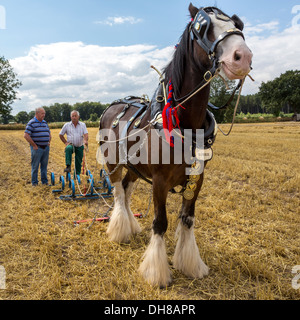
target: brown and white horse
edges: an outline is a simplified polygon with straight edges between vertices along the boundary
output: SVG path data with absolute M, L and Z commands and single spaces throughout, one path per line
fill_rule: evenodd
M 180 123 L 180 127 L 194 131 L 206 128 L 207 110 L 210 88 L 209 84 L 199 91 L 194 90 L 205 83 L 218 70 L 229 79 L 244 79 L 251 70 L 252 54 L 247 46 L 242 32 L 244 23 L 235 15 L 230 17 L 215 7 L 208 7 L 199 9 L 190 4 L 189 9 L 192 20 L 185 29 L 178 47 L 171 62 L 164 70 L 164 85 L 168 86 L 171 80 L 174 92 L 172 103 L 186 101 L 183 106 L 177 109 L 177 119 Z M 139 271 L 146 280 L 153 285 L 164 287 L 171 283 L 171 274 L 168 263 L 165 245 L 163 237 L 167 229 L 166 201 L 169 191 L 178 186 L 186 187 L 190 177 L 186 173 L 187 163 L 178 164 L 175 160 L 176 152 L 171 148 L 169 154 L 169 164 L 165 164 L 161 161 L 155 164 L 151 163 L 151 142 L 152 136 L 146 135 L 143 141 L 143 147 L 147 146 L 147 161 L 136 163 L 130 160 L 126 163 L 122 163 L 117 153 L 115 161 L 109 160 L 108 151 L 103 151 L 106 156 L 106 162 L 114 189 L 115 204 L 107 232 L 110 239 L 119 243 L 128 242 L 132 235 L 139 233 L 141 229 L 130 208 L 130 199 L 135 181 L 141 177 L 151 180 L 153 188 L 154 211 L 155 215 L 150 243 L 144 255 Z M 187 276 L 193 278 L 201 278 L 207 275 L 209 270 L 200 257 L 194 234 L 195 202 L 202 186 L 204 174 L 202 172 L 191 185 L 192 197 L 183 197 L 177 234 L 177 242 L 173 262 L 174 267 L 182 272 Z M 125 139 L 121 134 L 119 119 L 130 124 L 126 128 L 127 137 L 131 135 L 134 125 L 132 119 L 136 112 L 137 108 L 121 100 L 116 102 L 106 110 L 100 122 L 100 131 L 107 130 L 106 138 L 101 141 L 102 145 L 111 142 L 115 142 L 118 150 L 125 147 L 120 143 Z M 151 114 L 151 107 L 148 107 L 140 119 L 139 127 L 144 128 L 153 125 Z M 165 140 L 161 137 L 158 144 L 160 153 Z M 127 140 L 125 153 L 134 143 Z M 123 179 L 122 171 L 125 166 L 128 170 Z M 137 149 L 136 154 L 140 153 L 142 149 Z

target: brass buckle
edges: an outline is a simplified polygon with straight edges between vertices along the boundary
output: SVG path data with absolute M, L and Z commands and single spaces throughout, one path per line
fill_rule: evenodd
M 163 103 L 164 101 L 164 97 L 160 95 L 156 97 L 156 101 L 159 103 Z
M 204 75 L 204 79 L 207 83 L 208 82 L 212 79 L 213 75 L 212 75 L 211 71 L 207 71 Z

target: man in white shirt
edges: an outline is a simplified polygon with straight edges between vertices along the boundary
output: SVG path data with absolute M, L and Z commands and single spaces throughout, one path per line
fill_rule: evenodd
M 66 167 L 65 172 L 71 172 L 72 155 L 75 151 L 75 170 L 74 174 L 79 175 L 81 172 L 82 161 L 83 157 L 84 145 L 88 147 L 88 132 L 85 123 L 79 121 L 80 115 L 78 111 L 71 111 L 71 122 L 66 123 L 59 134 L 60 139 L 66 146 L 65 151 L 65 155 Z M 64 136 L 67 133 L 67 141 Z

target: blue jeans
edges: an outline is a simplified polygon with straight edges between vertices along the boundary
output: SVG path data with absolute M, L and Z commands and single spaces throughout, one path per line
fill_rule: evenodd
M 32 146 L 30 146 L 31 150 L 31 166 L 32 170 L 31 171 L 31 175 L 32 185 L 37 185 L 39 181 L 38 180 L 38 173 L 39 167 L 40 165 L 41 174 L 41 178 L 42 184 L 48 184 L 47 171 L 48 162 L 49 158 L 49 153 L 50 149 L 48 145 L 45 149 L 43 149 L 39 147 L 38 150 L 34 150 Z

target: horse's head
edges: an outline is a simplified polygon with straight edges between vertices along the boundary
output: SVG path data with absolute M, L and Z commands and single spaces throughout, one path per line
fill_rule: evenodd
M 214 7 L 210 7 L 198 9 L 191 4 L 190 3 L 189 9 L 191 16 L 193 19 L 190 29 L 191 33 L 191 38 L 198 43 L 198 46 L 194 46 L 194 49 L 199 55 L 205 51 L 210 61 L 217 67 L 221 67 L 221 71 L 231 80 L 245 78 L 251 69 L 252 59 L 253 55 L 251 51 L 247 46 L 242 32 L 244 25 L 242 21 L 234 14 L 231 18 L 220 10 Z

